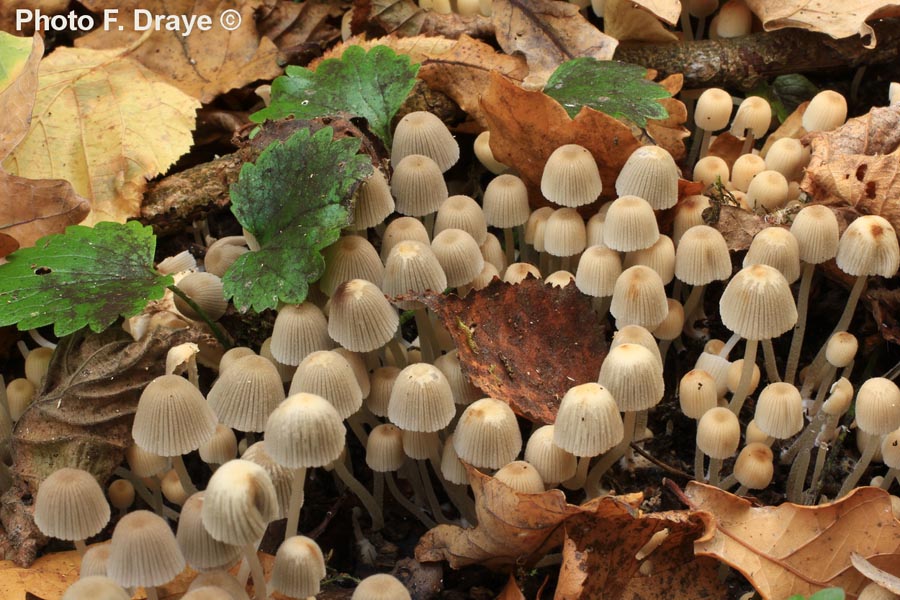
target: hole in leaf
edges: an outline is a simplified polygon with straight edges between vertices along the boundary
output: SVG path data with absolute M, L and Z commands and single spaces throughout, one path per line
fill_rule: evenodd
M 855 175 L 858 181 L 862 182 L 866 174 L 867 170 L 867 165 L 862 163 L 857 169 Z
M 37 275 L 46 275 L 52 273 L 52 269 L 48 267 L 43 267 L 43 266 L 35 269 L 34 274 Z

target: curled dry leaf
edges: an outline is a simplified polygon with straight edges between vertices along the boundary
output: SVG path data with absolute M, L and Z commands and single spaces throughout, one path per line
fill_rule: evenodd
M 437 314 L 455 341 L 463 369 L 470 381 L 487 395 L 508 402 L 515 412 L 534 422 L 553 423 L 561 398 L 570 387 L 595 380 L 607 351 L 604 328 L 592 311 L 590 300 L 572 284 L 562 288 L 544 285 L 541 281 L 530 278 L 517 285 L 508 284 L 497 279 L 482 290 L 471 292 L 464 298 L 430 292 L 415 296 Z
M 764 599 L 783 599 L 799 593 L 805 597 L 827 587 L 842 587 L 854 599 L 868 580 L 851 565 L 851 555 L 857 552 L 879 569 L 895 574 L 900 572 L 900 521 L 894 518 L 889 494 L 881 489 L 869 487 L 858 488 L 838 501 L 816 506 L 803 506 L 787 503 L 776 506 L 755 507 L 747 500 L 711 486 L 690 482 L 683 493 L 675 490 L 690 509 L 710 512 L 715 518 L 715 528 L 694 544 L 695 554 L 717 558 L 740 571 L 754 586 Z
M 868 579 L 876 583 L 881 587 L 884 588 L 894 594 L 900 594 L 900 578 L 876 567 L 861 555 L 855 552 L 851 554 L 851 562 L 854 567 Z
M 831 132 L 810 134 L 807 138 L 811 143 L 812 156 L 801 185 L 817 202 L 833 206 L 849 205 L 861 214 L 879 215 L 888 220 L 896 229 L 900 231 L 900 104 L 889 107 L 875 107 L 866 115 L 848 120 L 843 126 Z
M 631 0 L 632 3 L 653 14 L 670 25 L 675 25 L 679 20 L 682 9 L 682 3 L 678 0 Z
M 641 8 L 639 4 L 629 0 L 606 0 L 604 8 L 604 32 L 620 42 L 670 43 L 678 41 L 678 36 L 665 28 L 655 15 Z
M 427 12 L 421 8 L 412 0 L 355 0 L 350 28 L 355 33 L 375 28 L 386 34 L 393 34 L 398 37 L 404 37 L 415 36 L 419 34 L 424 24 Z
M 873 30 L 865 21 L 900 15 L 900 7 L 892 0 L 852 0 L 836 3 L 832 0 L 786 0 L 774 2 L 770 0 L 746 0 L 747 4 L 763 23 L 763 27 L 768 31 L 786 28 L 795 28 L 824 33 L 836 39 L 843 38 L 858 34 L 862 37 L 870 37 L 866 47 L 873 48 L 877 42 Z

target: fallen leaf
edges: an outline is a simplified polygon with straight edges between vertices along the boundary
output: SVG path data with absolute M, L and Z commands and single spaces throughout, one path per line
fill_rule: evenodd
M 48 374 L 39 396 L 21 417 L 13 434 L 13 485 L 0 499 L 0 516 L 5 534 L 0 540 L 0 554 L 22 565 L 30 564 L 46 541 L 32 521 L 33 495 L 41 481 L 54 471 L 63 467 L 81 468 L 90 472 L 100 481 L 106 481 L 123 459 L 125 449 L 132 443 L 131 424 L 141 391 L 151 379 L 164 373 L 166 351 L 172 346 L 187 342 L 210 342 L 207 338 L 190 329 L 155 329 L 138 343 L 117 326 L 97 335 L 84 329 L 62 339 L 53 356 Z
M 795 110 L 780 124 L 778 128 L 767 136 L 764 144 L 760 151 L 760 156 L 765 157 L 769 149 L 774 142 L 783 137 L 788 137 L 798 139 L 802 139 L 808 132 L 802 127 L 802 118 L 805 111 L 809 104 L 809 100 L 799 104 Z
M 38 239 L 51 234 L 62 232 L 67 226 L 78 223 L 84 219 L 90 211 L 90 202 L 76 194 L 69 182 L 59 179 L 32 180 L 7 174 L 0 169 L 0 232 L 16 239 L 20 247 L 32 246 Z
M 900 594 L 900 578 L 878 568 L 859 554 L 855 552 L 851 554 L 851 562 L 854 567 L 868 579 L 876 583 L 881 587 L 886 589 L 894 594 Z
M 900 227 L 900 139 L 900 105 L 872 108 L 867 115 L 851 119 L 834 131 L 809 133 L 812 155 L 800 187 L 820 203 L 833 206 L 849 205 L 862 214 L 878 215 L 888 220 L 896 230 Z
M 668 151 L 677 162 L 685 157 L 686 151 L 684 141 L 691 133 L 684 125 L 687 120 L 687 110 L 685 104 L 674 97 L 681 91 L 684 79 L 681 73 L 671 75 L 660 81 L 659 85 L 666 89 L 672 97 L 662 99 L 658 101 L 668 113 L 668 117 L 664 119 L 649 119 L 646 130 L 655 143 Z M 651 70 L 653 75 L 648 74 L 648 78 L 655 77 L 656 72 Z
M 340 31 L 328 23 L 329 18 L 341 17 L 342 11 L 340 5 L 322 0 L 314 0 L 309 2 L 295 3 L 291 2 L 263 3 L 262 9 L 263 13 L 256 22 L 259 35 L 272 40 L 278 48 L 284 52 L 290 52 L 295 48 L 302 45 L 316 46 L 320 52 L 320 43 L 326 43 L 334 39 L 340 40 Z
M 51 16 L 62 13 L 67 10 L 70 4 L 70 0 L 4 0 L 0 5 L 0 31 L 16 31 L 24 35 L 31 35 L 34 31 L 34 23 L 24 23 L 20 32 L 17 26 L 16 16 L 18 10 L 24 10 L 33 14 L 38 10 L 44 15 Z
M 816 506 L 803 506 L 787 503 L 776 506 L 755 507 L 750 501 L 708 485 L 690 482 L 680 497 L 693 510 L 708 511 L 715 519 L 715 528 L 694 544 L 696 554 L 713 557 L 735 568 L 747 578 L 764 599 L 781 599 L 796 594 L 806 596 L 828 587 L 842 587 L 854 599 L 868 580 L 851 565 L 851 555 L 857 552 L 878 568 L 893 573 L 900 573 L 900 523 L 894 518 L 888 493 L 878 488 L 860 487 L 838 501 Z
M 0 130 L 0 161 L 5 158 L 28 132 L 38 83 L 38 67 L 43 54 L 44 47 L 42 37 L 37 35 L 32 38 L 17 38 L 0 30 L 0 46 L 3 50 L 0 54 L 0 114 L 4 115 L 3 126 Z
M 680 0 L 629 0 L 634 4 L 655 15 L 660 19 L 671 25 L 676 25 L 679 21 L 681 15 L 682 7 Z
M 755 235 L 769 226 L 761 216 L 734 206 L 722 205 L 718 221 L 710 224 L 722 234 L 730 251 L 737 252 L 747 250 Z
M 152 28 L 152 34 L 129 54 L 171 85 L 207 104 L 220 94 L 258 80 L 268 80 L 282 73 L 276 61 L 278 49 L 271 40 L 259 35 L 255 22 L 255 12 L 264 4 L 261 0 L 86 0 L 83 4 L 87 9 L 100 14 L 106 9 L 117 8 L 120 27 L 100 28 L 76 40 L 76 46 L 101 50 L 129 47 L 137 41 L 144 31 L 135 29 L 135 24 L 143 25 L 148 17 L 142 15 L 180 15 L 211 18 L 212 25 L 204 30 L 196 28 L 185 36 L 185 25 L 180 25 L 180 31 L 169 31 L 166 26 Z M 220 24 L 220 18 L 228 11 L 236 11 L 240 16 L 240 25 L 230 31 Z
M 497 599 L 498 600 L 526 600 L 524 595 L 518 585 L 514 576 L 510 573 L 509 579 Z
M 673 32 L 666 29 L 653 13 L 643 10 L 639 4 L 629 0 L 606 0 L 604 7 L 604 33 L 621 42 L 670 43 L 678 41 L 678 36 Z
M 351 23 L 351 31 L 365 31 L 375 25 L 386 34 L 393 34 L 398 37 L 416 36 L 420 33 L 426 17 L 426 11 L 422 9 L 413 0 L 355 0 L 353 8 L 354 12 Z
M 191 146 L 196 110 L 199 104 L 126 55 L 122 49 L 101 51 L 60 47 L 40 63 L 38 90 L 30 131 L 3 164 L 9 173 L 34 179 L 64 179 L 70 181 L 78 194 L 92 201 L 92 211 L 85 223 L 91 224 L 104 220 L 121 221 L 140 214 L 140 205 L 147 178 L 163 172 Z
M 717 134 L 709 147 L 707 154 L 713 156 L 721 158 L 728 165 L 729 173 L 732 168 L 734 163 L 742 154 L 744 141 L 727 131 L 724 131 Z
M 618 43 L 615 39 L 605 34 L 589 23 L 576 6 L 568 3 L 545 0 L 494 0 L 492 7 L 492 22 L 495 28 L 497 43 L 507 54 L 524 53 L 531 74 L 545 79 L 563 62 L 579 57 L 591 57 L 601 60 L 611 60 Z
M 858 33 L 861 38 L 869 37 L 870 41 L 864 45 L 868 48 L 873 48 L 876 44 L 875 33 L 866 21 L 900 15 L 900 7 L 892 0 L 850 0 L 836 4 L 831 0 L 787 0 L 775 2 L 771 0 L 746 0 L 747 5 L 759 17 L 766 31 L 788 28 L 795 28 L 824 33 L 835 39 L 845 38 Z
M 602 361 L 607 351 L 604 327 L 593 313 L 589 297 L 582 294 L 573 283 L 563 288 L 548 286 L 530 277 L 516 286 L 496 279 L 484 289 L 470 293 L 465 298 L 429 292 L 416 297 L 436 313 L 456 342 L 463 370 L 471 382 L 487 395 L 508 402 L 515 412 L 534 422 L 553 423 L 561 398 L 569 388 L 584 383 L 596 381 Z

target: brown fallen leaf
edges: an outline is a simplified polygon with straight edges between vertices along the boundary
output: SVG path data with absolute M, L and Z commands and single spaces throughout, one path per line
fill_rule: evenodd
M 669 116 L 665 119 L 648 119 L 647 130 L 655 143 L 668 151 L 676 161 L 680 161 L 685 157 L 686 151 L 684 141 L 691 133 L 684 125 L 687 120 L 687 110 L 685 104 L 674 97 L 681 91 L 684 79 L 682 74 L 673 74 L 658 82 L 664 88 L 670 93 L 673 97 L 656 100 L 667 110 Z M 651 70 L 648 74 L 649 79 L 655 78 L 656 72 Z
M 256 23 L 258 34 L 273 41 L 281 52 L 293 53 L 298 46 L 309 45 L 318 48 L 317 53 L 321 52 L 321 45 L 333 40 L 340 40 L 340 31 L 328 23 L 329 19 L 341 17 L 342 11 L 340 5 L 322 0 L 315 0 L 308 2 L 297 3 L 289 2 L 264 2 L 259 9 L 260 13 Z
M 733 252 L 740 252 L 748 249 L 755 235 L 769 226 L 761 216 L 734 206 L 722 205 L 718 221 L 712 224 L 724 237 L 729 250 Z
M 682 7 L 680 0 L 631 0 L 634 4 L 655 15 L 663 21 L 671 25 L 676 25 L 679 21 L 681 15 Z
M 770 31 L 789 27 L 824 33 L 836 39 L 844 38 L 857 34 L 861 37 L 870 37 L 866 47 L 871 48 L 875 46 L 877 41 L 873 30 L 865 21 L 900 15 L 900 8 L 895 1 L 887 0 L 852 0 L 836 3 L 832 0 L 746 0 L 747 4 L 762 22 L 765 30 Z
M 531 74 L 546 80 L 561 63 L 577 57 L 593 57 L 599 60 L 611 60 L 618 43 L 615 39 L 605 34 L 589 23 L 574 4 L 548 0 L 494 0 L 492 7 L 492 16 L 497 42 L 505 53 L 512 55 L 518 52 L 524 53 Z
M 717 134 L 715 138 L 710 145 L 707 154 L 721 158 L 728 166 L 730 172 L 735 161 L 741 156 L 744 143 L 744 141 L 738 138 L 726 130 Z
M 760 151 L 760 156 L 765 157 L 769 149 L 774 142 L 784 137 L 799 139 L 803 138 L 808 132 L 802 127 L 802 118 L 810 101 L 805 101 L 798 106 L 779 126 L 778 128 L 767 136 L 764 144 Z
M 562 397 L 569 388 L 584 383 L 596 381 L 607 347 L 605 329 L 591 308 L 590 299 L 571 284 L 563 288 L 547 286 L 538 280 L 530 278 L 517 285 L 508 284 L 497 279 L 482 290 L 469 293 L 465 298 L 429 292 L 416 297 L 437 314 L 456 343 L 463 370 L 471 382 L 487 395 L 507 402 L 517 414 L 537 423 L 553 423 Z
M 513 574 L 510 574 L 509 579 L 497 599 L 498 600 L 526 600 L 524 595 L 518 585 Z
M 77 224 L 85 218 L 90 211 L 90 202 L 76 194 L 69 182 L 59 179 L 32 180 L 7 174 L 0 169 L 0 232 L 15 238 L 21 248 L 31 246 L 40 238 L 50 234 L 62 232 L 68 225 Z
M 816 132 L 807 136 L 811 146 L 812 155 L 800 188 L 810 194 L 817 202 L 832 206 L 850 205 L 860 214 L 878 215 L 888 220 L 896 229 L 900 228 L 900 104 L 889 107 L 874 107 L 866 115 L 848 120 L 843 126 L 831 132 Z
M 715 557 L 741 572 L 764 598 L 781 599 L 797 594 L 808 596 L 825 587 L 842 587 L 853 600 L 868 580 L 851 565 L 851 555 L 857 552 L 878 568 L 893 574 L 900 574 L 900 523 L 894 518 L 889 495 L 879 488 L 860 487 L 838 501 L 816 506 L 801 506 L 789 503 L 773 506 L 755 507 L 750 501 L 711 486 L 690 482 L 683 493 L 677 492 L 690 509 L 710 512 L 715 519 L 715 528 L 694 544 L 697 555 Z
M 413 0 L 355 0 L 350 28 L 354 32 L 365 32 L 375 27 L 378 33 L 393 34 L 399 37 L 407 37 L 419 35 L 424 23 L 427 11 L 421 9 Z
M 9 32 L 16 31 L 22 35 L 30 35 L 34 33 L 34 23 L 24 23 L 20 33 L 17 29 L 16 24 L 16 15 L 18 10 L 25 10 L 33 14 L 39 9 L 42 15 L 53 16 L 64 12 L 69 8 L 70 0 L 4 0 L 0 5 L 0 31 L 5 31 Z
M 629 0 L 606 0 L 604 7 L 604 33 L 622 42 L 669 43 L 678 41 L 678 36 L 673 32 L 666 29 L 654 14 L 643 9 L 639 4 Z
M 900 594 L 900 578 L 876 567 L 862 556 L 855 552 L 851 554 L 851 562 L 854 567 L 868 579 L 876 583 L 894 594 Z

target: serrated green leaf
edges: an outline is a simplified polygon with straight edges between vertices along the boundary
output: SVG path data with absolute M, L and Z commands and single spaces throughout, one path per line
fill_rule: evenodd
M 570 117 L 574 118 L 584 105 L 619 119 L 626 119 L 644 128 L 648 119 L 666 119 L 669 112 L 656 100 L 671 97 L 670 93 L 660 85 L 645 78 L 647 70 L 641 66 L 615 61 L 601 61 L 587 56 L 568 61 L 560 65 L 549 78 L 544 88 L 544 93 L 553 98 L 565 108 Z
M 339 238 L 340 229 L 348 223 L 350 197 L 357 184 L 372 172 L 373 168 L 367 156 L 357 154 L 359 141 L 351 138 L 333 140 L 332 128 L 323 128 L 311 136 L 308 129 L 300 130 L 283 142 L 275 142 L 263 151 L 255 164 L 244 164 L 238 182 L 231 186 L 232 211 L 242 226 L 254 234 L 261 247 L 259 251 L 242 254 L 223 278 L 225 295 L 241 310 L 275 308 L 279 302 L 298 304 L 306 299 L 309 283 L 316 281 L 324 272 L 324 259 L 319 252 Z
M 151 227 L 133 221 L 123 224 L 102 221 L 94 227 L 69 226 L 64 234 L 56 234 L 42 238 L 33 247 L 20 250 L 7 257 L 8 263 L 0 266 L 0 325 L 16 324 L 23 330 L 53 324 L 56 336 L 67 335 L 87 325 L 97 333 L 111 325 L 119 316 L 130 317 L 140 312 L 150 300 L 161 298 L 173 278 L 156 272 L 152 266 L 156 241 Z
M 834 587 L 823 589 L 810 596 L 809 600 L 845 600 L 845 593 L 842 588 Z
M 286 75 L 274 79 L 271 90 L 271 102 L 268 107 L 250 116 L 254 122 L 284 118 L 291 115 L 305 119 L 345 112 L 366 118 L 372 131 L 389 147 L 391 138 L 390 123 L 414 85 L 418 64 L 411 64 L 408 55 L 398 55 L 387 46 L 376 46 L 368 52 L 358 46 L 349 46 L 340 59 L 328 59 L 319 64 L 315 71 L 295 66 L 286 67 Z

